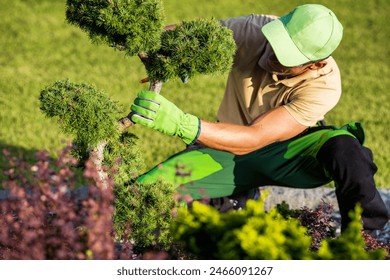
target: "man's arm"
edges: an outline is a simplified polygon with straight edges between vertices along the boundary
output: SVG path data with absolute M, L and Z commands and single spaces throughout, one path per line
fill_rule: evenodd
M 190 144 L 196 141 L 211 148 L 227 151 L 239 155 L 246 154 L 275 142 L 286 140 L 297 135 L 308 127 L 297 122 L 284 107 L 279 107 L 269 111 L 255 119 L 253 123 L 248 126 L 239 125 L 224 123 L 211 123 L 200 120 L 195 116 L 183 112 L 174 104 L 161 95 L 150 91 L 140 91 L 138 95 L 131 107 L 133 113 L 131 119 L 134 122 L 159 131 L 168 135 L 180 137 L 186 144 Z
M 224 123 L 212 123 L 201 120 L 201 132 L 198 139 L 198 142 L 208 147 L 233 153 L 237 155 L 241 155 L 249 153 L 272 143 L 289 139 L 304 131 L 308 127 L 297 122 L 284 107 L 279 107 L 265 113 L 257 118 L 251 125 L 247 126 Z

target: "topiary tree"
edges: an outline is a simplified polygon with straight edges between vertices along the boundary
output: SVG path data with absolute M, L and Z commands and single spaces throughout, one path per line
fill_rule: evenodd
M 215 19 L 199 19 L 177 24 L 175 29 L 164 30 L 164 15 L 162 1 L 158 0 L 66 0 L 66 18 L 69 23 L 77 26 L 87 33 L 93 43 L 104 44 L 123 52 L 128 56 L 138 55 L 145 66 L 150 82 L 149 90 L 160 93 L 163 82 L 177 78 L 181 78 L 183 82 L 197 74 L 223 73 L 230 70 L 235 50 L 235 44 L 231 31 L 220 25 Z M 115 182 L 117 186 L 124 186 L 130 182 L 133 174 L 142 167 L 141 156 L 135 149 L 135 136 L 127 131 L 132 124 L 129 115 L 123 117 L 124 112 L 102 91 L 86 83 L 75 83 L 69 80 L 60 80 L 42 90 L 40 96 L 40 107 L 47 117 L 57 118 L 63 131 L 71 135 L 76 146 L 75 154 L 82 160 L 91 159 L 97 169 L 103 188 L 109 187 L 110 176 L 109 171 L 116 166 Z M 172 217 L 165 206 L 155 207 L 162 202 L 170 207 L 173 205 L 173 189 L 168 186 L 164 186 L 165 191 L 156 192 L 156 186 L 149 186 L 140 193 L 131 186 L 115 193 L 121 198 L 116 199 L 117 213 L 123 217 L 116 216 L 118 234 L 123 234 L 123 230 L 119 224 L 130 218 L 132 225 L 132 238 L 137 241 L 140 247 L 156 246 L 164 249 L 171 239 L 168 226 Z M 152 197 L 155 203 L 149 203 Z M 145 225 L 156 225 L 149 228 Z

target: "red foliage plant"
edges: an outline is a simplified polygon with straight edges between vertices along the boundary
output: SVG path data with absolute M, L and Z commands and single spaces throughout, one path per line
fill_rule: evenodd
M 3 188 L 2 192 L 7 192 L 6 197 L 0 200 L 0 259 L 25 259 L 29 260 L 40 259 L 106 259 L 125 258 L 131 254 L 131 248 L 123 244 L 119 254 L 115 249 L 112 216 L 114 212 L 112 182 L 110 182 L 108 188 L 103 188 L 97 174 L 96 169 L 90 161 L 86 163 L 83 175 L 85 183 L 88 184 L 85 195 L 81 197 L 75 186 L 78 177 L 74 171 L 77 161 L 68 154 L 72 147 L 67 147 L 58 155 L 58 159 L 52 159 L 46 151 L 40 151 L 36 153 L 36 163 L 32 165 L 19 158 L 13 156 L 6 150 L 2 151 L 9 163 L 10 167 L 5 173 L 6 178 L 2 184 Z

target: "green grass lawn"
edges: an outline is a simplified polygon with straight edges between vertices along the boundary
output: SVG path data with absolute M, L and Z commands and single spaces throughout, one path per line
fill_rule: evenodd
M 106 92 L 123 107 L 124 114 L 129 111 L 129 106 L 139 90 L 148 88 L 137 81 L 145 76 L 144 67 L 137 57 L 125 57 L 124 54 L 109 47 L 93 45 L 81 30 L 68 24 L 65 19 L 65 0 L 1 0 L 0 17 L 0 149 L 6 148 L 31 158 L 36 150 L 46 149 L 54 153 L 65 145 L 69 140 L 59 129 L 57 124 L 50 119 L 46 119 L 40 111 L 38 97 L 41 89 L 57 80 L 68 78 L 75 82 L 84 82 L 92 84 Z M 339 104 L 326 118 L 329 124 L 341 125 L 350 121 L 361 121 L 366 128 L 367 136 L 366 143 L 373 151 L 379 170 L 376 176 L 378 187 L 390 187 L 390 146 L 388 142 L 390 136 L 389 121 L 390 123 L 389 64 L 390 51 L 388 46 L 390 33 L 387 17 L 390 13 L 390 2 L 386 0 L 365 1 L 361 0 L 316 1 L 334 10 L 344 26 L 344 39 L 334 55 L 340 66 L 343 80 L 343 95 Z M 164 4 L 167 24 L 201 17 L 214 18 L 224 18 L 255 13 L 282 15 L 303 1 L 291 0 L 255 0 L 220 1 L 212 0 L 166 0 Z M 170 81 L 164 85 L 162 93 L 185 111 L 195 114 L 203 119 L 214 120 L 218 106 L 223 93 L 226 76 L 198 76 L 183 85 L 178 79 Z M 185 146 L 181 141 L 141 127 L 135 127 L 131 130 L 140 137 L 147 169 Z M 5 161 L 0 156 L 0 169 L 4 169 Z

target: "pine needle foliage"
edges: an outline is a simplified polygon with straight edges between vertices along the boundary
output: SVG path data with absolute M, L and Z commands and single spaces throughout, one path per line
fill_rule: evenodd
M 133 56 L 140 52 L 146 52 L 159 48 L 161 34 L 163 27 L 164 14 L 161 1 L 159 0 L 67 0 L 66 5 L 66 18 L 69 23 L 76 25 L 86 32 L 94 43 L 104 43 L 121 51 L 125 51 L 127 55 Z
M 57 117 L 62 130 L 73 137 L 74 144 L 77 144 L 79 154 L 83 155 L 87 154 L 90 149 L 98 144 L 99 142 L 117 138 L 119 135 L 117 120 L 121 112 L 117 104 L 110 100 L 108 96 L 103 92 L 90 85 L 83 83 L 78 84 L 74 83 L 69 80 L 58 81 L 42 90 L 39 97 L 40 103 L 40 108 L 46 116 L 52 118 Z
M 218 21 L 213 19 L 197 19 L 190 21 L 185 21 L 178 25 L 175 29 L 164 32 L 161 38 L 161 48 L 156 51 L 148 53 L 149 60 L 146 66 L 149 77 L 153 80 L 167 81 L 175 77 L 179 77 L 183 80 L 193 77 L 196 74 L 201 74 L 224 73 L 230 70 L 232 64 L 236 46 L 232 35 L 232 31 L 220 25 Z
M 144 163 L 137 136 L 129 132 L 125 132 L 118 137 L 119 138 L 112 139 L 108 142 L 105 148 L 104 153 L 104 159 L 103 164 L 110 167 L 113 172 L 112 176 L 114 176 L 116 185 L 122 186 L 128 183 L 138 176 L 141 170 L 145 169 Z
M 163 31 L 163 25 L 164 17 L 162 1 L 158 0 L 67 0 L 66 17 L 68 22 L 77 26 L 86 31 L 93 42 L 97 43 L 106 44 L 131 56 L 142 53 L 147 55 L 146 69 L 151 80 L 166 82 L 171 78 L 179 77 L 184 81 L 197 74 L 227 73 L 231 68 L 236 47 L 231 30 L 220 25 L 218 21 L 213 19 L 199 19 L 181 22 L 174 30 Z
M 172 245 L 173 240 L 170 228 L 174 218 L 173 211 L 177 206 L 177 202 L 174 198 L 175 186 L 159 182 L 155 184 L 147 184 L 141 185 L 137 183 L 124 186 L 118 186 L 114 189 L 116 197 L 114 203 L 116 211 L 114 217 L 114 225 L 119 238 L 131 238 L 135 244 L 134 251 L 157 250 L 168 250 Z M 126 232 L 126 225 L 130 222 L 131 228 L 131 233 Z

